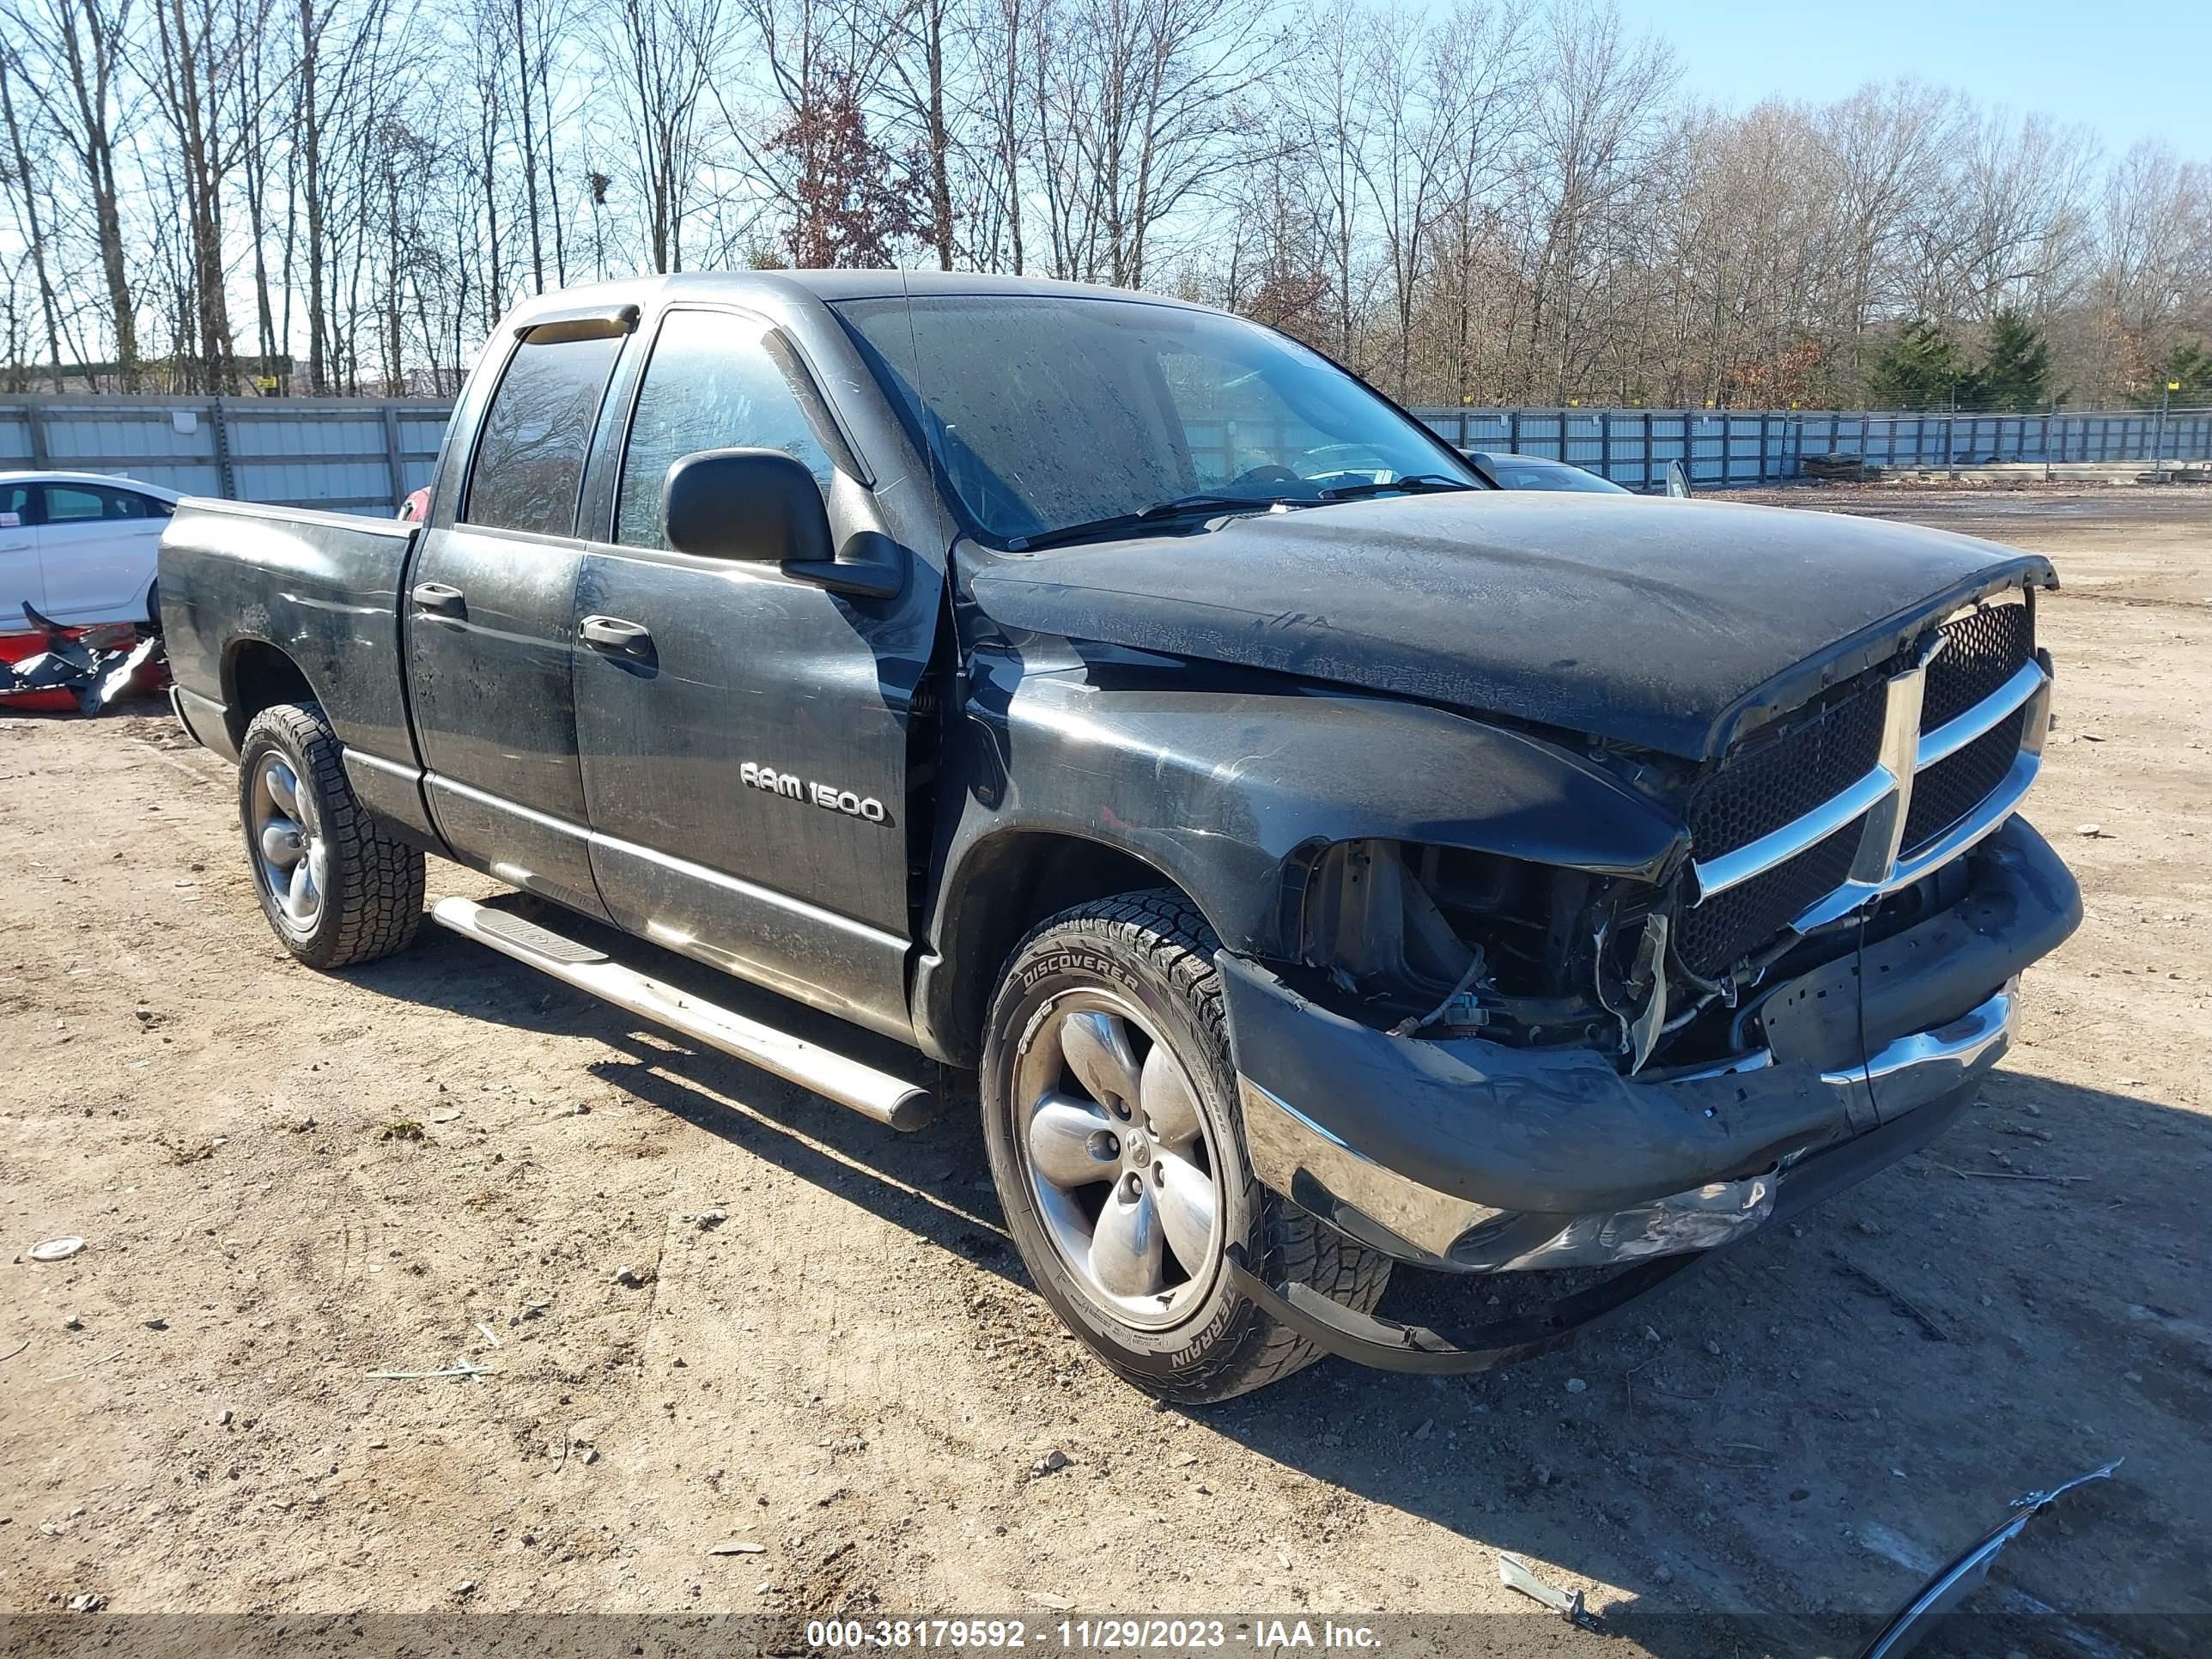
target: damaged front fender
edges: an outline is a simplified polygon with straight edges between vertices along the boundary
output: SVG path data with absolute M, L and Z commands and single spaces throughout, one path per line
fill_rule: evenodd
M 1280 956 L 1297 939 L 1306 857 L 1326 845 L 1369 838 L 1449 847 L 1598 874 L 1653 879 L 1681 855 L 1686 836 L 1679 821 L 1584 757 L 1537 736 L 1408 701 L 1309 689 L 1247 675 L 1222 684 L 1218 671 L 1164 663 L 1090 662 L 1059 645 L 1064 661 L 979 651 L 972 660 L 957 767 L 965 805 L 945 858 L 947 890 L 956 890 L 968 852 L 1009 828 L 1066 833 L 1117 847 L 1164 872 L 1196 902 L 1230 949 Z

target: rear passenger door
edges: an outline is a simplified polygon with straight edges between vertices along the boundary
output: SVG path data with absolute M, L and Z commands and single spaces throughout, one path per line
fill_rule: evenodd
M 58 620 L 134 620 L 143 613 L 137 604 L 155 574 L 161 528 L 167 515 L 167 507 L 132 490 L 82 483 L 50 483 L 43 486 L 44 507 L 38 538 L 46 596 L 46 612 Z
M 702 450 L 738 447 L 781 449 L 805 462 L 823 489 L 836 541 L 884 529 L 862 465 L 790 340 L 763 319 L 729 308 L 684 306 L 664 313 L 647 358 L 620 454 L 608 538 L 587 550 L 577 592 L 577 614 L 603 625 L 580 631 L 576 653 L 578 732 L 599 887 L 617 921 L 635 933 L 836 1013 L 903 1035 L 908 917 L 908 727 L 911 702 L 933 639 L 938 586 L 933 572 L 908 555 L 905 589 L 893 599 L 856 598 L 787 576 L 776 565 L 728 562 L 674 552 L 666 546 L 662 483 L 672 462 Z
M 591 873 L 571 673 L 574 590 L 582 550 L 575 524 L 585 464 L 602 398 L 629 331 L 628 319 L 540 325 L 517 342 L 482 418 L 465 477 L 436 500 L 400 599 L 411 712 L 423 764 L 427 799 L 439 830 L 458 854 L 505 881 L 595 915 L 605 915 Z

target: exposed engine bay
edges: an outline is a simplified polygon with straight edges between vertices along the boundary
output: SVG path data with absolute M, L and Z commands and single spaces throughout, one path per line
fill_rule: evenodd
M 1886 898 L 1871 910 L 1802 935 L 1789 929 L 1715 978 L 1695 974 L 1673 946 L 1681 882 L 1665 886 L 1549 867 L 1489 854 L 1379 839 L 1335 844 L 1317 859 L 1307 880 L 1299 990 L 1322 1006 L 1401 1036 L 1479 1037 L 1516 1048 L 1586 1047 L 1613 1056 L 1622 1073 L 1661 1081 L 1672 1072 L 1710 1067 L 1760 1048 L 1758 1014 L 1767 994 L 1799 975 L 1887 937 L 1957 902 L 1970 878 L 1963 858 Z

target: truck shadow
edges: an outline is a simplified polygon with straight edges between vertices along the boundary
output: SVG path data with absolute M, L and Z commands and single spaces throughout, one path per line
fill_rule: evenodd
M 1518 1555 L 1568 1589 L 1584 1578 L 1629 1593 L 1606 1607 L 1606 1627 L 1668 1659 L 1735 1651 L 1809 1655 L 1852 1651 L 1936 1565 L 1998 1520 L 2011 1498 L 2126 1454 L 2121 1476 L 2069 1496 L 2060 1526 L 2039 1525 L 2008 1550 L 1972 1607 L 2000 1613 L 2044 1605 L 2028 1634 L 1996 1620 L 1990 1651 L 2190 1652 L 2181 1622 L 2111 1618 L 2146 1607 L 2206 1612 L 2202 1497 L 2212 1480 L 2212 1294 L 2172 1242 L 2201 1210 L 2201 1172 L 2212 1164 L 2212 1122 L 2139 1098 L 2004 1070 L 1942 1140 L 1795 1222 L 1753 1236 L 1558 1353 L 1492 1375 L 1428 1380 L 1327 1361 L 1255 1396 L 1188 1413 L 1195 1429 L 1368 1504 L 1415 1516 L 1488 1550 Z M 351 975 L 364 989 L 524 1029 L 597 1037 L 617 1053 L 589 1068 L 602 1083 L 822 1187 L 1015 1285 L 1028 1279 L 1004 1232 L 967 1086 L 933 1127 L 905 1137 L 726 1056 L 690 1048 L 640 1021 L 439 933 L 404 957 Z M 1529 1286 L 1401 1272 L 1381 1311 L 1445 1329 L 1503 1316 Z M 888 1065 L 905 1050 L 702 968 L 693 983 L 726 1005 Z M 1494 1561 L 1461 1594 L 1407 1563 L 1408 1602 L 1496 1606 Z M 1249 1600 L 1301 1612 L 1312 1586 L 1281 1577 Z M 1336 1500 L 1323 1528 L 1358 1534 L 1359 1506 Z M 653 972 L 690 982 L 692 965 L 659 957 Z M 1087 1383 L 1108 1406 L 1123 1389 L 1101 1371 Z M 1550 1650 L 1531 1626 L 1501 1638 Z
M 952 1074 L 960 1097 L 921 1133 L 904 1135 L 744 1061 L 699 1045 L 428 925 L 420 943 L 400 957 L 350 971 L 346 976 L 364 990 L 523 1030 L 593 1038 L 617 1053 L 585 1067 L 596 1079 L 802 1180 L 829 1187 L 935 1244 L 1011 1281 L 1024 1283 L 988 1178 L 981 1130 L 966 1079 Z M 555 927 L 570 939 L 613 948 L 665 981 L 804 1039 L 839 1049 L 928 1085 L 936 1068 L 901 1044 L 637 941 L 574 915 L 517 896 L 497 905 Z
M 1972 1636 L 1953 1626 L 1942 1652 L 2197 1653 L 2206 1599 L 2203 1482 L 2212 1466 L 2212 1297 L 2172 1245 L 2212 1152 L 2212 1122 L 2141 1098 L 2007 1070 L 1995 1073 L 1966 1116 L 1930 1147 L 1786 1224 L 1755 1235 L 1558 1352 L 1490 1375 L 1441 1382 L 1324 1366 L 1203 1416 L 1211 1429 L 1273 1460 L 1539 1565 L 1539 1574 L 1570 1589 L 1584 1577 L 1631 1593 L 1607 1610 L 1606 1626 L 1660 1655 L 1851 1653 L 1936 1567 L 2003 1516 L 2012 1498 L 2125 1455 L 2117 1478 L 2084 1488 L 2009 1548 L 1970 1607 L 1990 1622 Z M 1403 1273 L 1384 1298 L 1386 1316 L 1448 1329 L 1510 1310 L 1513 1288 Z

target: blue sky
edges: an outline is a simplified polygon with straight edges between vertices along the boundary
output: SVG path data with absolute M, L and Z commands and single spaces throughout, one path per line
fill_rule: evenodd
M 1865 82 L 1905 75 L 1961 88 L 1981 102 L 2043 112 L 2096 129 L 2109 153 L 2118 154 L 2142 137 L 2163 137 L 2188 158 L 2212 159 L 2212 0 L 2124 0 L 2100 6 L 2073 0 L 1842 0 L 1841 4 L 1776 0 L 1756 5 L 1718 0 L 1618 0 L 1626 22 L 1657 32 L 1674 46 L 1686 70 L 1686 89 L 1723 106 L 1742 108 L 1770 94 L 1817 101 L 1846 94 Z

